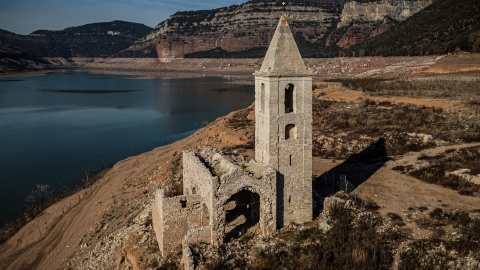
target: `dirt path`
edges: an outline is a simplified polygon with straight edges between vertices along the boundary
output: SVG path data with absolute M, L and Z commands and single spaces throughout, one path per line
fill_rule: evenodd
M 359 195 L 364 198 L 369 198 L 373 200 L 381 207 L 379 211 L 383 215 L 390 213 L 396 213 L 402 216 L 409 227 L 413 230 L 415 238 L 423 238 L 424 231 L 418 228 L 412 222 L 408 221 L 406 215 L 409 207 L 427 207 L 429 212 L 435 208 L 452 209 L 463 209 L 469 212 L 475 209 L 480 209 L 480 198 L 478 197 L 460 195 L 457 191 L 433 184 L 426 183 L 412 177 L 393 170 L 392 168 L 398 165 L 408 165 L 418 163 L 418 157 L 422 155 L 433 155 L 438 154 L 450 149 L 459 149 L 477 146 L 480 146 L 480 142 L 460 145 L 446 146 L 428 149 L 418 152 L 411 152 L 402 157 L 387 162 L 381 167 L 366 181 L 355 189 L 354 193 Z M 320 171 L 333 168 L 338 163 L 334 163 L 330 160 L 315 159 L 314 162 L 314 170 Z
M 425 206 L 431 210 L 437 207 L 446 207 L 450 209 L 465 209 L 467 210 L 480 209 L 480 198 L 476 197 L 460 195 L 457 191 L 437 185 L 424 182 L 412 177 L 393 170 L 392 168 L 399 165 L 407 166 L 415 164 L 419 162 L 418 158 L 422 155 L 434 155 L 442 153 L 450 149 L 459 149 L 471 147 L 480 146 L 480 143 L 469 143 L 460 145 L 444 146 L 428 149 L 418 152 L 411 152 L 394 160 L 390 160 L 381 167 L 362 184 L 355 189 L 353 193 L 365 198 L 370 198 L 376 202 L 381 206 L 380 213 L 384 215 L 390 212 L 399 214 L 405 218 L 408 207 L 416 207 Z M 313 158 L 313 170 L 316 176 L 330 170 L 342 163 L 342 161 L 317 158 Z M 352 170 L 358 171 L 357 164 L 353 164 Z
M 480 143 L 467 143 L 467 144 L 444 146 L 428 149 L 418 152 L 410 152 L 403 156 L 398 157 L 394 160 L 386 163 L 387 168 L 392 168 L 396 166 L 406 166 L 411 165 L 416 166 L 425 162 L 417 159 L 423 155 L 429 156 L 433 156 L 444 152 L 451 149 L 457 150 L 459 149 L 480 146 Z

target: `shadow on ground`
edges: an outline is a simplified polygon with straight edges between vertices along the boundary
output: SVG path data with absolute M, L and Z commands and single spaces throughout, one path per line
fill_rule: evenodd
M 313 194 L 314 204 L 313 213 L 314 218 L 318 217 L 323 207 L 324 198 L 332 195 L 341 190 L 348 192 L 352 192 L 360 185 L 366 181 L 389 160 L 387 154 L 384 138 L 381 138 L 359 153 L 352 155 L 344 162 L 319 176 L 313 176 Z

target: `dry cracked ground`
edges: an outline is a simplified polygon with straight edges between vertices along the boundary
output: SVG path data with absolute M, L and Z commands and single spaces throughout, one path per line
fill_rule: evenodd
M 436 265 L 460 269 L 479 267 L 480 249 L 478 233 L 468 234 L 478 228 L 480 209 L 479 163 L 480 157 L 479 85 L 480 55 L 446 57 L 338 59 L 325 60 L 321 63 L 307 63 L 317 71 L 314 96 L 314 180 L 317 205 L 321 206 L 325 197 L 332 196 L 343 202 L 316 214 L 316 220 L 309 224 L 287 228 L 270 237 L 249 236 L 230 243 L 218 250 L 203 246 L 196 247 L 198 264 L 206 268 L 230 268 L 238 265 L 254 269 L 305 267 L 312 268 L 333 267 L 341 260 L 369 269 L 374 267 L 399 269 L 426 268 Z M 220 118 L 185 139 L 124 160 L 104 172 L 93 185 L 54 204 L 28 223 L 0 247 L 0 269 L 114 269 L 118 268 L 157 269 L 178 267 L 178 251 L 167 258 L 161 258 L 152 228 L 150 207 L 157 187 L 163 187 L 173 196 L 181 190 L 181 154 L 183 150 L 210 145 L 231 154 L 242 154 L 253 159 L 254 126 L 255 118 L 252 106 Z M 322 242 L 337 243 L 340 231 L 351 230 L 351 235 L 364 235 L 363 227 L 375 232 L 373 246 L 357 250 L 333 250 Z M 326 184 L 332 175 L 343 175 L 350 183 L 348 194 L 338 192 L 340 187 Z M 376 255 L 361 255 L 372 247 Z M 314 263 L 301 265 L 295 258 Z M 467 249 L 459 247 L 459 242 L 468 243 Z M 372 234 L 366 233 L 365 244 Z M 309 252 L 313 248 L 323 253 Z M 347 237 L 343 240 L 358 241 Z M 289 258 L 290 262 L 280 259 Z

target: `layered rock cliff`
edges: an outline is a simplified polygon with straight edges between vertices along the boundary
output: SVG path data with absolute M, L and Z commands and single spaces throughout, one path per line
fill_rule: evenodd
M 160 59 L 180 58 L 187 57 L 196 52 L 207 51 L 219 48 L 229 52 L 246 52 L 238 56 L 250 57 L 248 49 L 268 46 L 283 8 L 280 3 L 261 0 L 253 0 L 244 4 L 211 10 L 180 12 L 176 13 L 161 23 L 146 37 L 138 41 L 126 51 L 141 51 L 154 45 Z M 430 4 L 434 0 L 419 0 L 403 1 L 393 0 L 369 1 L 321 0 L 317 1 L 305 0 L 297 0 L 289 3 L 286 7 L 286 13 L 304 57 L 310 57 L 323 56 L 329 53 L 338 52 L 339 48 L 345 48 L 381 33 L 397 22 L 405 19 Z
M 381 1 L 369 2 L 356 1 L 346 2 L 340 16 L 340 20 L 337 25 L 337 28 L 348 26 L 353 23 L 370 23 L 374 24 L 382 21 L 386 18 L 390 18 L 396 21 L 402 21 L 423 9 L 427 6 L 431 4 L 434 0 L 424 0 L 420 1 L 410 0 L 385 0 Z

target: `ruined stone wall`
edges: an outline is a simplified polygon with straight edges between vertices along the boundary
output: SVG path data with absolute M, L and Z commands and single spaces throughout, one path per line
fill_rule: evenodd
M 200 185 L 204 181 L 199 177 L 211 176 L 211 172 L 215 172 L 216 178 L 210 178 L 212 189 L 212 204 L 210 218 L 210 223 L 212 231 L 212 243 L 218 244 L 223 243 L 225 234 L 225 211 L 224 206 L 229 198 L 242 190 L 249 190 L 256 193 L 260 196 L 260 227 L 263 234 L 268 234 L 276 230 L 276 171 L 269 167 L 252 161 L 246 163 L 243 158 L 239 157 L 238 163 L 234 163 L 222 154 L 219 150 L 210 147 L 206 147 L 195 151 L 186 151 L 184 154 L 184 161 L 191 162 L 195 164 L 186 164 L 186 168 L 190 168 L 191 173 L 197 173 L 187 178 L 190 183 L 183 186 L 187 189 L 196 185 Z M 205 192 L 199 190 L 198 194 L 203 193 Z
M 219 150 L 208 147 L 193 151 L 184 151 L 183 156 L 184 166 L 183 164 L 184 195 L 166 198 L 162 189 L 157 190 L 156 198 L 152 210 L 153 225 L 162 254 L 166 254 L 181 243 L 183 245 L 184 253 L 183 263 L 186 268 L 190 267 L 191 259 L 188 245 L 197 242 L 203 242 L 215 244 L 220 244 L 224 242 L 225 234 L 225 206 L 228 200 L 241 191 L 248 190 L 258 195 L 259 201 L 252 203 L 260 203 L 259 224 L 262 234 L 268 234 L 276 231 L 277 199 L 276 189 L 277 173 L 274 169 L 254 161 L 246 162 L 243 157 L 226 158 Z
M 202 214 L 202 199 L 200 195 L 184 195 L 166 198 L 165 198 L 163 189 L 158 189 L 156 194 L 155 203 L 152 209 L 152 219 L 154 228 L 162 255 L 167 253 L 180 244 L 189 230 L 207 225 Z
M 190 246 L 191 244 L 200 243 L 210 243 L 211 237 L 211 226 L 203 226 L 205 227 L 196 228 L 191 230 L 187 232 L 187 234 L 182 241 L 182 258 L 181 262 L 185 270 L 195 269 L 193 255 Z
M 161 211 L 163 206 L 163 204 L 162 206 L 164 194 L 164 190 L 160 189 L 156 191 L 154 203 L 152 206 L 152 222 L 155 233 L 159 247 L 159 248 L 163 255 L 163 248 L 164 244 L 163 239 L 163 211 Z
M 214 205 L 215 213 L 214 219 L 216 220 L 212 231 L 216 234 L 211 236 L 215 241 L 222 242 L 225 236 L 225 204 L 233 195 L 243 190 L 248 190 L 259 195 L 260 199 L 260 218 L 259 223 L 262 235 L 273 233 L 277 228 L 277 212 L 276 175 L 276 171 L 270 168 L 263 166 L 264 170 L 260 176 L 255 177 L 255 174 L 244 174 L 237 177 L 235 181 L 230 181 L 220 187 L 217 198 Z M 251 162 L 257 166 L 262 166 L 261 164 Z
M 198 155 L 193 151 L 185 151 L 183 154 L 183 182 L 184 194 L 197 194 L 201 196 L 204 200 L 204 202 L 211 213 L 212 205 L 212 199 L 214 190 L 214 186 L 218 185 L 218 177 L 214 176 L 206 165 L 202 161 Z

